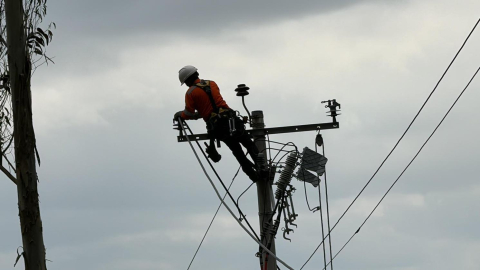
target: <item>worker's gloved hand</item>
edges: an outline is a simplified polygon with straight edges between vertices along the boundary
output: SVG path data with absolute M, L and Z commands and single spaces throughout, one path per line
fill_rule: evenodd
M 192 118 L 192 119 L 197 120 L 201 118 L 201 114 L 200 116 L 199 112 L 195 112 L 195 113 Z
M 182 116 L 181 115 L 183 111 L 179 111 L 175 113 L 174 116 L 173 120 L 178 121 L 178 118 Z

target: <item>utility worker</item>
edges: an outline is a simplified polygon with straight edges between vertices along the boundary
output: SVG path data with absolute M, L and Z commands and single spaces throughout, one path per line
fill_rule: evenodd
M 199 79 L 199 74 L 194 66 L 188 65 L 179 70 L 179 78 L 181 85 L 185 84 L 189 87 L 185 95 L 185 109 L 174 114 L 174 120 L 178 120 L 179 116 L 184 120 L 195 120 L 202 118 L 207 124 L 207 129 L 210 139 L 210 143 L 206 151 L 214 162 L 218 162 L 221 157 L 216 150 L 214 142 L 215 139 L 220 140 L 228 146 L 244 171 L 252 181 L 256 182 L 259 178 L 255 164 L 258 154 L 258 150 L 256 146 L 245 131 L 244 123 L 226 103 L 220 93 L 220 89 L 214 81 L 204 80 Z M 254 162 L 250 161 L 245 155 L 241 146 L 242 144 L 245 148 Z

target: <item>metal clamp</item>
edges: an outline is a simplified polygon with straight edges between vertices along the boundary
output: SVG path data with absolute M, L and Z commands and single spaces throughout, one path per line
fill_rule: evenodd
M 291 230 L 293 233 L 293 229 L 289 229 L 288 227 L 284 227 L 283 229 L 282 227 L 283 234 L 283 238 L 290 241 L 291 243 L 291 239 L 287 237 L 285 236 L 290 233 Z
M 229 126 L 230 136 L 233 136 L 236 131 L 235 121 L 235 117 L 232 117 L 228 119 Z

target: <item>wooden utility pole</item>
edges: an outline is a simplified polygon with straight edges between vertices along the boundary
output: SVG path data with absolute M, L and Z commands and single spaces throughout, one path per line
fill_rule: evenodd
M 269 242 L 272 244 L 269 248 L 272 253 L 276 254 L 275 243 L 274 236 L 267 230 L 272 227 L 270 224 L 272 222 L 274 213 L 273 213 L 272 205 L 275 203 L 273 194 L 272 185 L 273 177 L 271 180 L 267 175 L 266 179 L 261 179 L 256 182 L 257 188 L 258 205 L 260 228 L 260 233 L 262 242 L 266 247 Z M 252 111 L 252 130 L 265 128 L 264 122 L 263 111 Z M 265 155 L 266 145 L 265 134 L 261 133 L 253 136 L 256 146 L 261 154 Z M 276 270 L 277 266 L 275 258 L 269 256 L 266 270 Z M 266 262 L 265 258 L 269 255 L 266 252 L 262 252 L 262 262 Z M 264 167 L 267 167 L 265 158 L 263 162 Z
M 26 31 L 25 33 L 23 0 L 5 0 L 9 75 L 12 98 L 13 117 L 14 125 L 14 148 L 19 212 L 23 247 L 23 255 L 26 270 L 46 270 L 45 247 L 44 247 L 42 222 L 40 216 L 39 199 L 37 186 L 38 176 L 37 178 L 35 159 L 35 138 L 33 126 L 30 83 L 31 73 L 31 62 L 27 50 Z

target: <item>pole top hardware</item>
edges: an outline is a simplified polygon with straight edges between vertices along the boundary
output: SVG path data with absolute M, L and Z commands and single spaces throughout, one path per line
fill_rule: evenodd
M 244 122 L 248 122 L 252 127 L 252 117 L 247 107 L 246 108 L 244 97 L 249 94 L 248 90 L 251 89 L 244 84 L 238 84 L 237 88 L 234 90 L 237 92 L 236 95 L 242 98 L 242 103 L 249 117 L 246 120 L 244 117 Z
M 242 97 L 247 95 L 249 94 L 248 90 L 251 89 L 244 84 L 239 84 L 235 90 L 237 92 L 236 96 L 242 96 Z
M 178 120 L 175 120 L 174 118 L 173 123 L 173 129 L 176 130 L 180 130 L 182 129 L 180 125 L 179 124 Z
M 335 108 L 338 107 L 338 109 L 341 109 L 341 104 L 340 104 L 335 100 L 337 99 L 333 99 L 331 100 L 323 101 L 320 103 L 327 103 L 329 104 L 325 105 L 325 108 L 329 108 L 330 110 L 331 111 L 327 112 L 327 116 L 329 116 L 333 118 L 333 122 L 335 123 L 337 122 L 336 117 L 336 116 L 341 115 L 336 113 L 340 111 Z M 328 114 L 329 113 L 331 114 Z
M 174 119 L 173 122 L 173 128 L 174 130 L 178 130 L 179 134 L 178 136 L 181 137 L 182 135 L 182 128 L 179 122 L 179 121 Z

